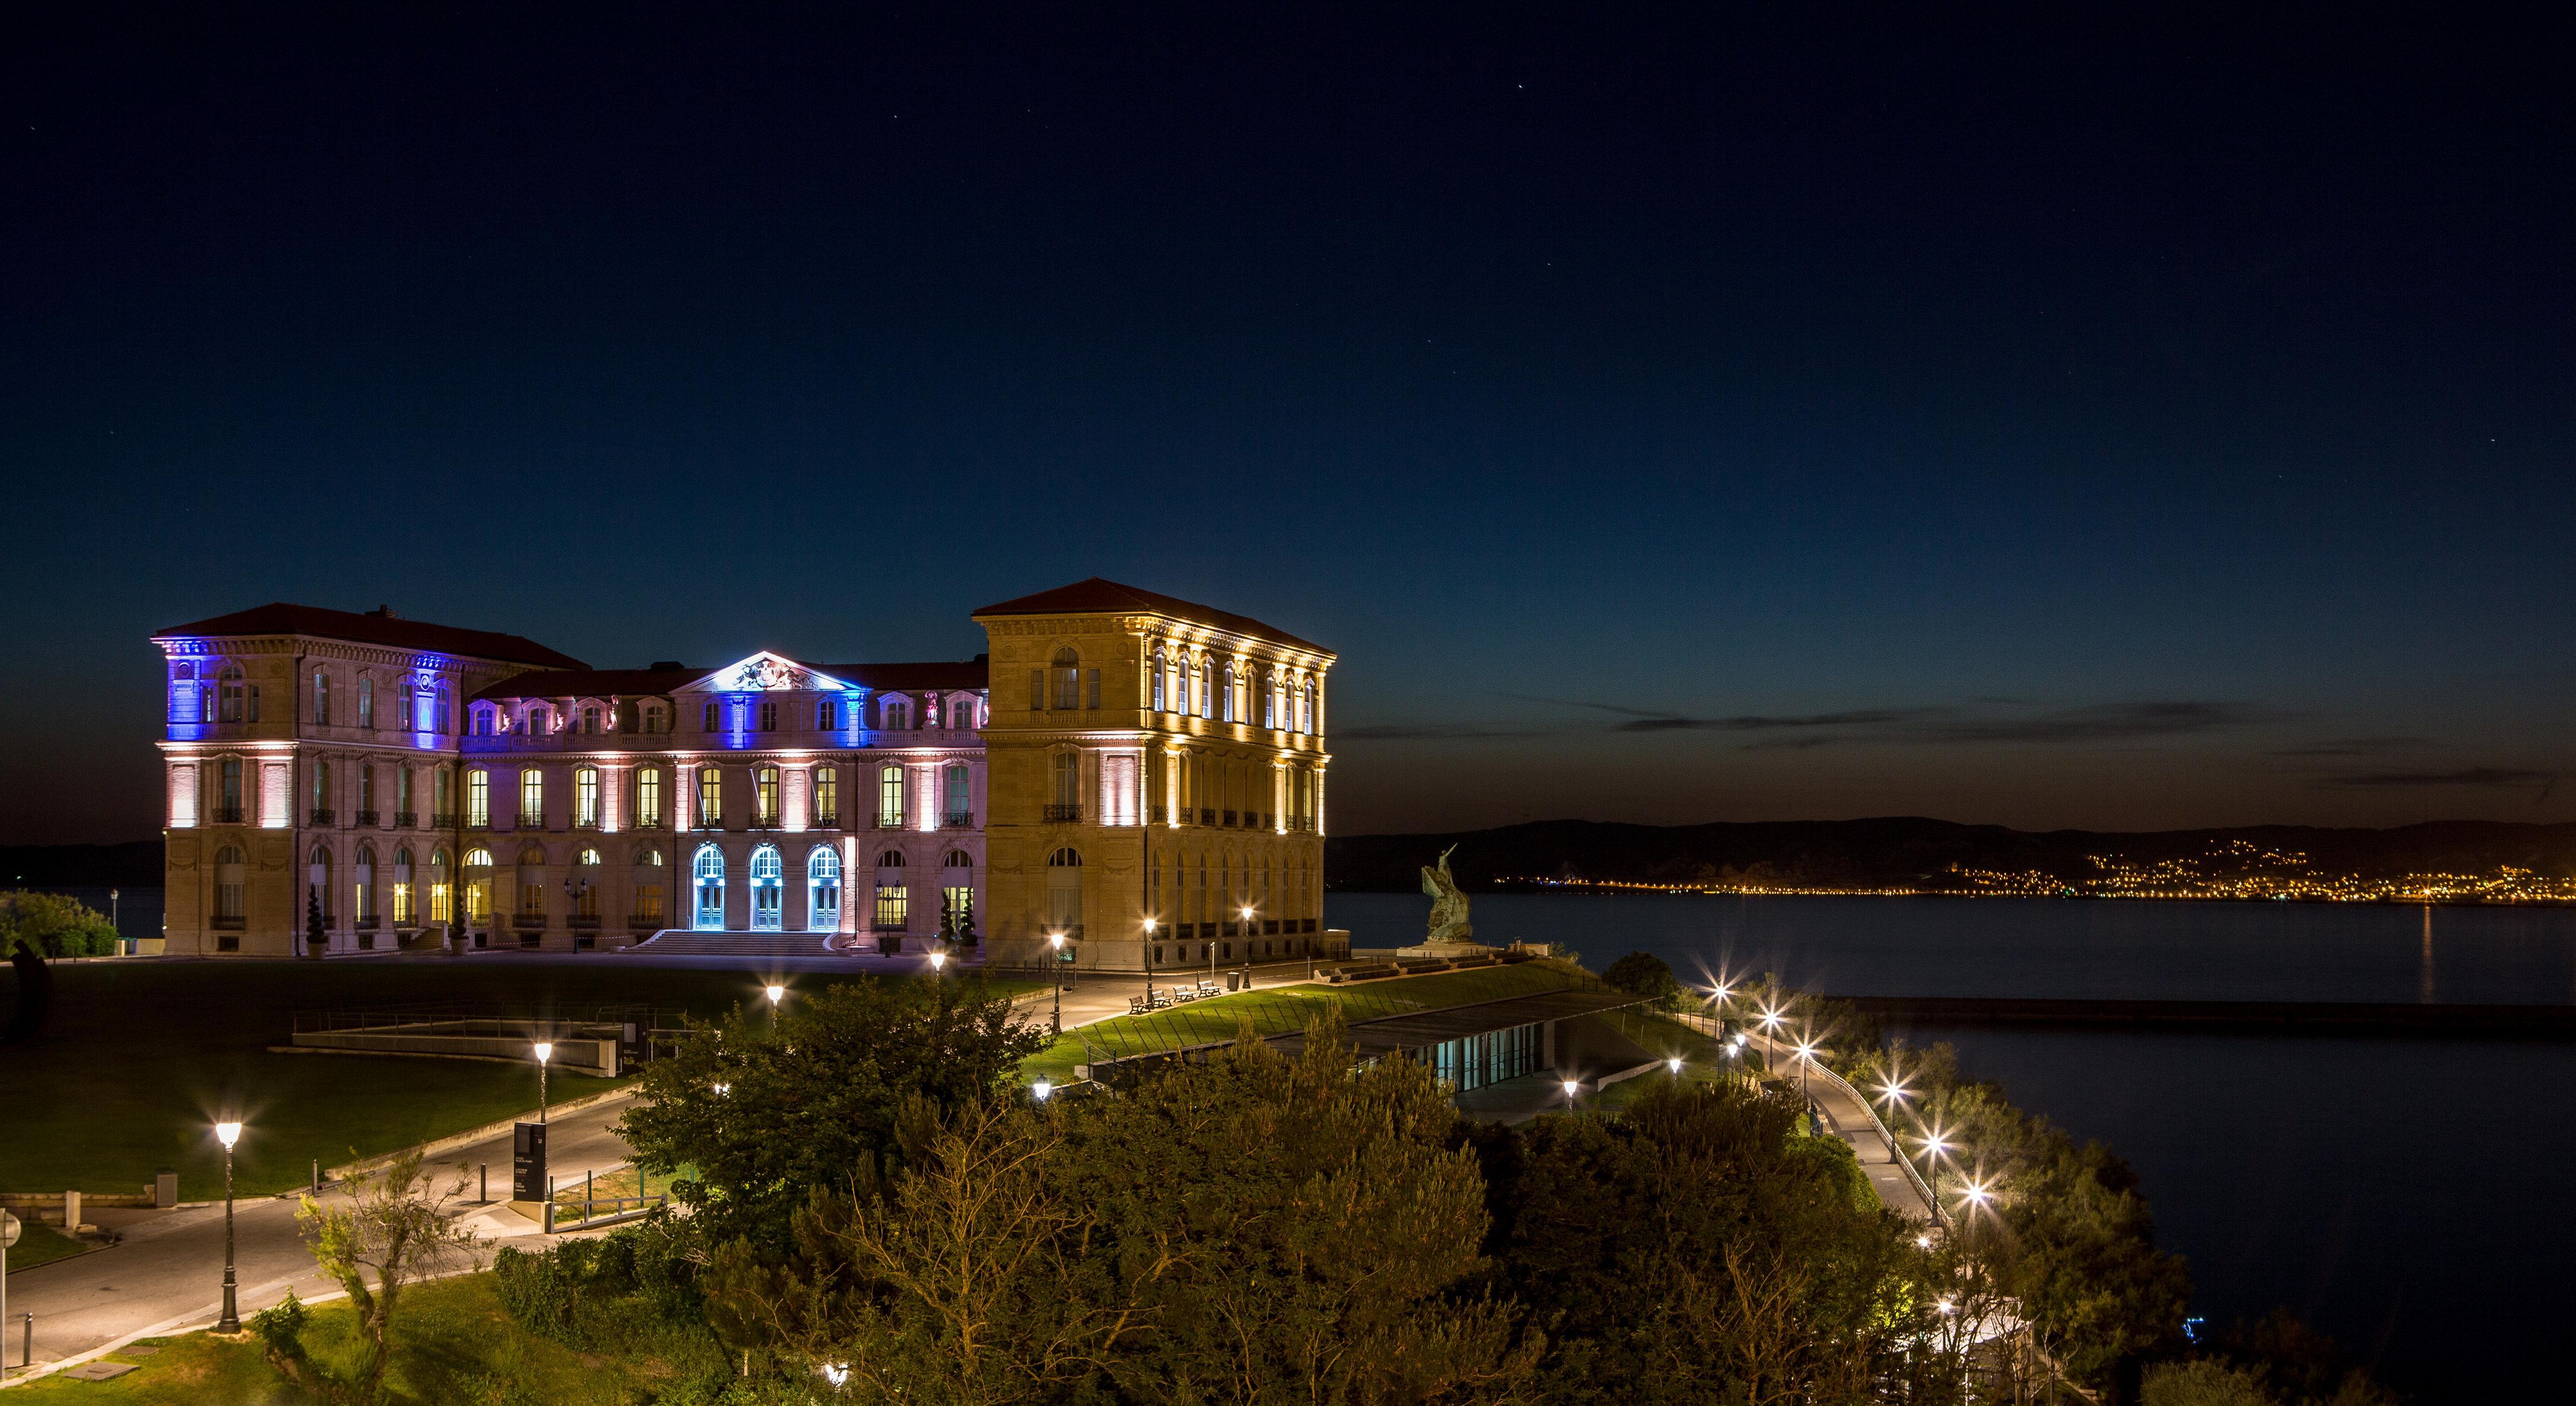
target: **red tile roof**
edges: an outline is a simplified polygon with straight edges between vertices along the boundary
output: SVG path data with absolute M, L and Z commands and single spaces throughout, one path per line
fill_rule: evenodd
M 406 620 L 384 614 L 348 612 L 283 602 L 277 602 L 154 632 L 154 639 L 185 636 L 233 636 L 295 634 L 564 669 L 585 669 L 584 662 L 519 636 Z
M 974 617 L 1021 615 L 1126 612 L 1155 613 L 1329 655 L 1325 648 L 1254 619 L 1177 598 L 1096 577 L 984 607 L 973 612 Z

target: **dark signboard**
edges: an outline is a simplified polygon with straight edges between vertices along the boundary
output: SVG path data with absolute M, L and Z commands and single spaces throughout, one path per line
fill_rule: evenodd
M 515 1125 L 513 1143 L 513 1200 L 540 1202 L 550 1199 L 551 1189 L 548 1184 L 546 1144 L 547 1124 L 520 1122 Z

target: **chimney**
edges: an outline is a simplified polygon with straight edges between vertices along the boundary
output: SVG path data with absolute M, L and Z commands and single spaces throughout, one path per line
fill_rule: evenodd
M 369 614 L 375 617 L 390 620 L 399 618 L 389 605 L 379 604 L 379 606 Z

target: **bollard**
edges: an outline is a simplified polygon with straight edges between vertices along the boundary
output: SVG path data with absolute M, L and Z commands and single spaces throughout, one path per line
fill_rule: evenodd
M 32 1353 L 32 1334 L 33 1312 L 27 1312 L 23 1316 L 21 1369 L 31 1367 Z M 0 1325 L 0 1331 L 5 1331 L 5 1325 Z
M 488 1193 L 488 1163 L 479 1164 L 478 1179 L 478 1199 L 481 1204 L 490 1204 L 490 1199 Z
M 320 1193 L 322 1186 L 318 1157 L 312 1163 L 311 1193 L 317 1197 Z

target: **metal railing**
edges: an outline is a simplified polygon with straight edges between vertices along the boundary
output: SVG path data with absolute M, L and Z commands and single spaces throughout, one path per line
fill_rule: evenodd
M 396 811 L 393 817 L 394 828 L 401 829 L 410 829 L 417 828 L 418 816 L 416 812 L 408 811 Z
M 378 827 L 379 821 L 379 811 L 363 809 L 354 812 L 354 822 L 356 826 L 364 828 Z
M 317 807 L 309 810 L 309 825 L 315 827 L 327 827 L 335 824 L 335 810 Z
M 1050 803 L 1043 807 L 1043 821 L 1051 823 L 1075 823 L 1081 821 L 1082 809 L 1079 803 L 1069 804 Z

